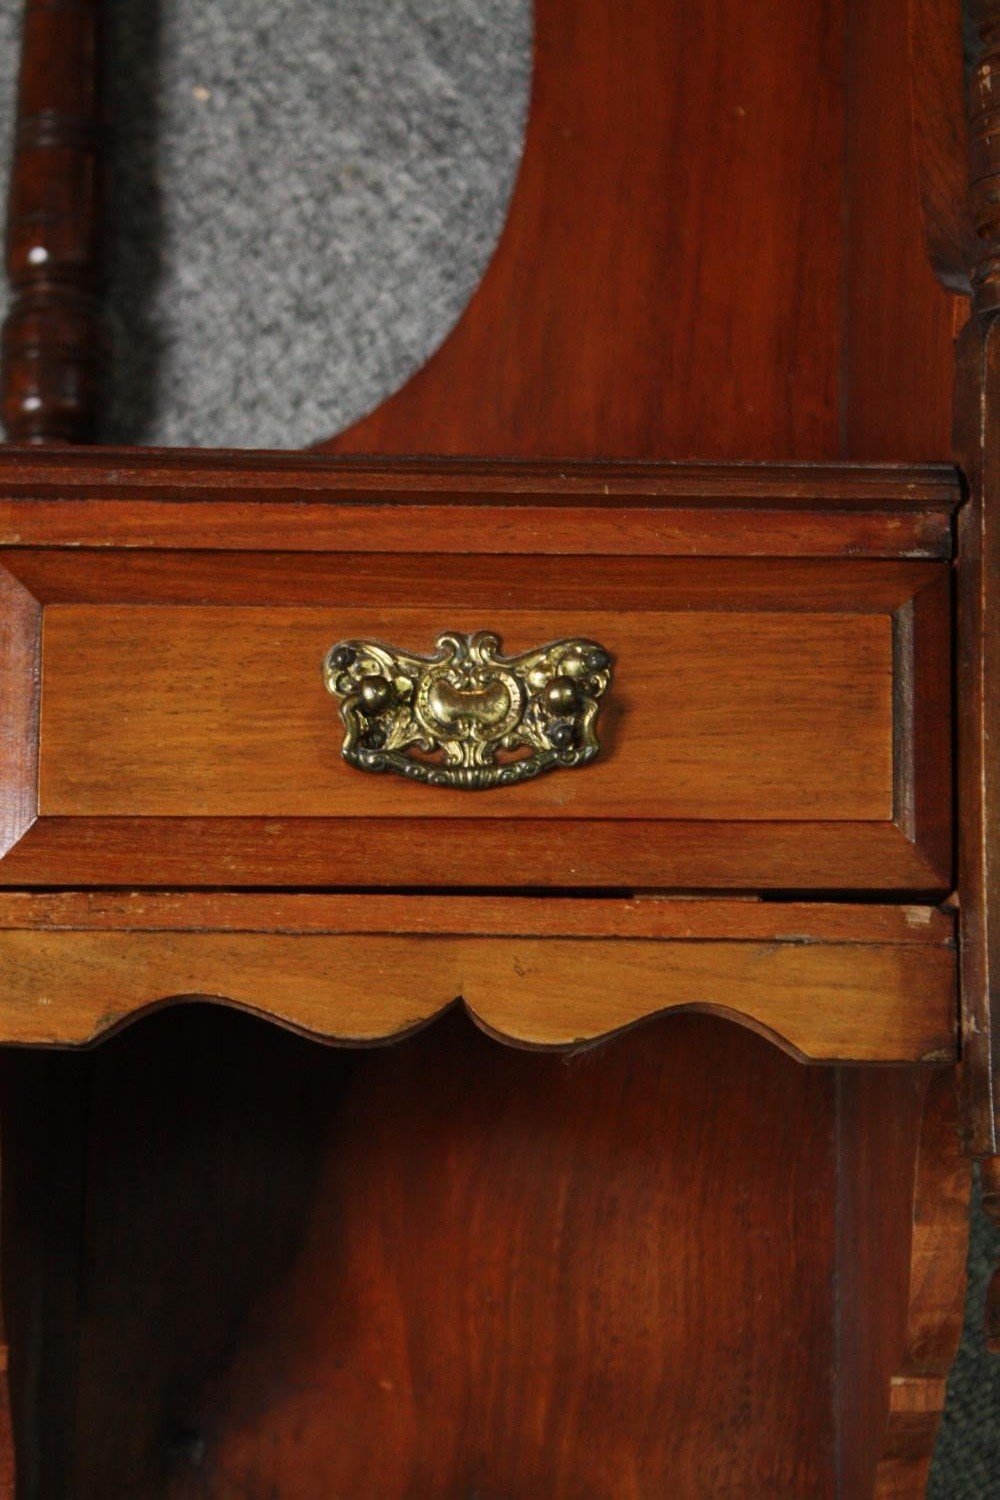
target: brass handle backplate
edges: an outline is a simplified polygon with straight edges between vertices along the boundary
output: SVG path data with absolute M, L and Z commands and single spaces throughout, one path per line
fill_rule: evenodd
M 600 700 L 610 683 L 612 663 L 609 653 L 597 643 L 581 639 L 561 640 L 514 657 L 499 656 L 500 638 L 484 631 L 469 635 L 457 632 L 440 635 L 435 655 L 423 658 L 376 642 L 349 639 L 333 646 L 324 659 L 323 674 L 327 688 L 339 701 L 345 728 L 343 756 L 353 767 L 374 772 L 391 771 L 431 785 L 475 790 L 513 784 L 555 769 L 582 766 L 597 756 L 596 719 Z

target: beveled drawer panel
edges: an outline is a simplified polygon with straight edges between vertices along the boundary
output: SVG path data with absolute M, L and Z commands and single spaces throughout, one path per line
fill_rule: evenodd
M 45 611 L 39 805 L 42 816 L 262 816 L 435 818 L 544 816 L 661 819 L 891 820 L 893 809 L 892 621 L 888 615 L 711 612 L 488 611 L 484 620 L 460 612 L 455 626 L 469 631 L 488 623 L 513 653 L 570 633 L 602 641 L 617 663 L 614 683 L 598 718 L 602 755 L 586 767 L 475 795 L 364 774 L 341 763 L 342 724 L 318 670 L 331 643 L 349 635 L 404 643 L 429 654 L 442 627 L 441 614 L 425 610 L 59 605 Z
M 935 890 L 949 883 L 949 596 L 946 564 L 904 561 L 630 558 L 531 556 L 505 561 L 483 556 L 26 551 L 6 553 L 6 675 L 21 728 L 10 740 L 8 844 L 0 875 L 7 883 L 104 883 L 737 888 Z M 569 635 L 599 640 L 614 656 L 614 679 L 598 718 L 602 751 L 594 764 L 475 794 L 359 772 L 341 760 L 342 724 L 320 673 L 333 642 L 362 636 L 428 656 L 442 631 L 495 631 L 509 655 Z

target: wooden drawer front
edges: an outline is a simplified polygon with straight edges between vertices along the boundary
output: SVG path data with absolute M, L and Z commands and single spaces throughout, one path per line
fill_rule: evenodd
M 4 642 L 21 726 L 9 740 L 7 781 L 21 790 L 8 809 L 7 854 L 0 868 L 7 882 L 74 883 L 493 885 L 936 889 L 948 884 L 948 572 L 940 564 L 627 559 L 610 568 L 599 559 L 527 558 L 505 566 L 490 558 L 83 553 L 8 553 Z M 335 641 L 359 636 L 429 655 L 443 630 L 497 632 L 508 655 L 569 635 L 598 639 L 615 658 L 615 679 L 599 716 L 600 758 L 592 765 L 477 794 L 352 770 L 340 760 L 341 720 L 320 676 L 324 655 Z

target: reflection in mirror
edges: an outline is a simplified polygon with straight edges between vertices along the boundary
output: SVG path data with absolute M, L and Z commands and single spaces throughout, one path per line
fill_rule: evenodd
M 529 0 L 274 0 L 229 0 L 224 7 L 199 5 L 193 0 L 110 0 L 109 90 L 115 127 L 110 313 L 116 328 L 116 354 L 104 438 L 112 442 L 204 446 L 297 447 L 329 436 L 375 406 L 418 369 L 445 337 L 480 279 L 501 231 L 521 151 L 531 69 L 531 4 Z M 0 95 L 6 103 L 0 139 L 4 175 L 8 165 L 21 0 L 0 0 Z

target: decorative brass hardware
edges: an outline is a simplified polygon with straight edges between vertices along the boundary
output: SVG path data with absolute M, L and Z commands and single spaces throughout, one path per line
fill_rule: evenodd
M 584 765 L 599 753 L 595 724 L 600 700 L 610 683 L 612 663 L 609 653 L 594 641 L 565 639 L 511 658 L 499 656 L 499 637 L 484 631 L 473 634 L 445 633 L 438 638 L 436 655 L 424 658 L 374 642 L 349 639 L 330 648 L 322 667 L 326 688 L 339 700 L 346 731 L 342 756 L 359 770 L 390 771 L 437 786 L 477 790 L 520 782 L 550 770 Z

